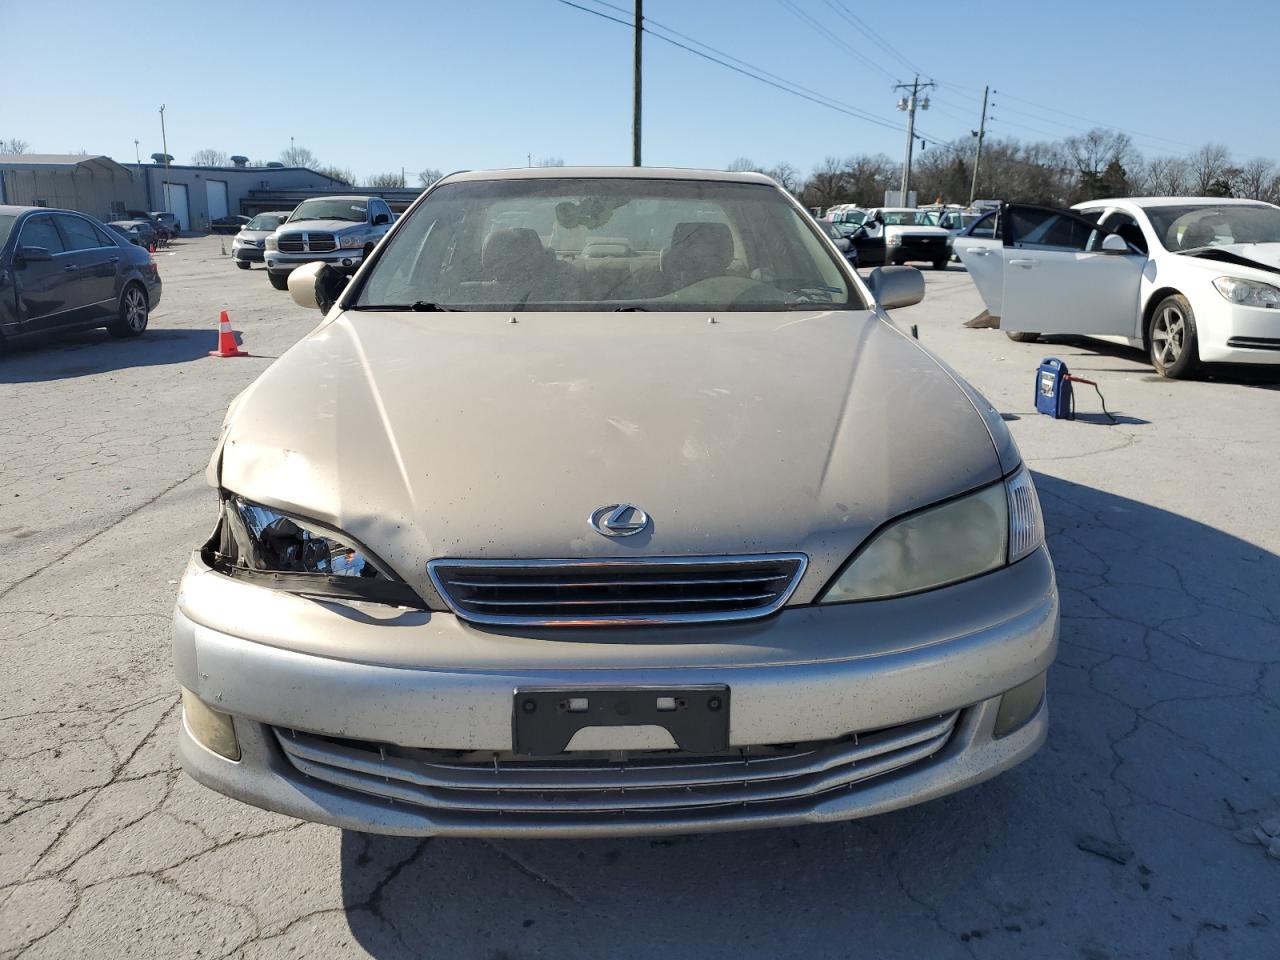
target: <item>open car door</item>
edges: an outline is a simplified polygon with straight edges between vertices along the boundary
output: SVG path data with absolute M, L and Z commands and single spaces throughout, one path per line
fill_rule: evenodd
M 994 317 L 1000 317 L 1002 309 L 1004 276 L 1003 245 L 999 210 L 987 214 L 960 232 L 953 240 L 953 249 L 966 269 L 984 302 L 988 313 Z
M 1056 334 L 1136 336 L 1141 276 L 1149 258 L 1128 244 L 1109 243 L 1118 249 L 1103 250 L 1104 239 L 1109 235 L 1092 220 L 1067 210 L 1011 203 L 1003 210 L 1003 292 L 1000 314 L 1002 331 Z

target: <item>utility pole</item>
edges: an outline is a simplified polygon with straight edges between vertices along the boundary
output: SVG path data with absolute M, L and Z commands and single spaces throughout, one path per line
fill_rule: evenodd
M 162 191 L 165 212 L 173 212 L 170 205 L 169 190 L 169 155 L 167 149 L 167 138 L 165 130 L 165 122 L 164 118 L 165 106 L 163 103 L 159 110 L 162 130 L 162 148 L 165 160 L 165 168 L 164 183 Z M 190 230 L 190 223 L 188 227 Z
M 901 205 L 908 205 L 908 198 L 912 157 L 915 136 L 914 131 L 914 120 L 920 91 L 937 85 L 932 82 L 920 83 L 918 74 L 911 85 L 902 84 L 896 85 L 894 89 L 910 90 L 909 96 L 899 101 L 898 108 L 908 113 L 907 137 L 905 158 L 901 183 Z M 926 95 L 919 103 L 920 109 L 927 110 L 929 106 L 929 100 Z
M 633 77 L 633 166 L 641 167 L 642 93 L 642 52 L 643 22 L 643 0 L 634 0 L 634 52 Z
M 289 162 L 291 166 L 296 166 L 295 138 L 291 135 L 290 140 L 290 147 Z
M 987 113 L 989 86 L 984 86 L 984 92 L 982 112 L 980 126 L 975 135 L 977 139 L 970 195 L 968 205 L 972 208 L 976 195 L 976 190 L 982 146 L 985 134 L 985 125 Z

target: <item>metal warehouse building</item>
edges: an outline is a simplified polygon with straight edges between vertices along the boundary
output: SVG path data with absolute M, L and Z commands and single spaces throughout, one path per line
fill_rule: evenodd
M 222 167 L 139 164 L 128 164 L 128 170 L 136 172 L 145 200 L 147 211 L 167 210 L 174 213 L 183 230 L 207 231 L 211 221 L 227 215 L 257 212 L 262 206 L 245 203 L 257 191 L 284 191 L 302 198 L 336 190 L 351 190 L 350 186 L 343 181 L 303 167 L 260 167 L 238 166 Z
M 29 154 L 25 155 L 0 155 L 0 204 L 58 207 L 83 211 L 108 220 L 116 218 L 127 209 L 139 209 L 143 197 L 141 180 L 129 169 L 105 156 Z
M 229 214 L 253 213 L 263 209 L 288 209 L 306 197 L 352 190 L 345 182 L 303 167 L 224 167 L 141 164 L 120 164 L 105 156 L 42 154 L 0 155 L 0 204 L 58 207 L 88 213 L 106 221 L 122 218 L 127 210 L 172 211 L 183 230 L 207 231 L 211 221 Z M 255 196 L 271 199 L 256 201 Z

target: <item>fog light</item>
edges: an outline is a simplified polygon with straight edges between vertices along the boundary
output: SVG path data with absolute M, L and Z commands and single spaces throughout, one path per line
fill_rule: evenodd
M 212 709 L 189 690 L 182 688 L 182 700 L 185 723 L 193 738 L 204 747 L 217 754 L 233 761 L 238 761 L 241 755 L 234 729 L 233 720 L 230 715 Z
M 1004 693 L 1001 700 L 993 732 L 994 738 L 999 738 L 1011 733 L 1025 724 L 1034 715 L 1045 696 L 1045 674 L 1043 673 L 1030 680 Z

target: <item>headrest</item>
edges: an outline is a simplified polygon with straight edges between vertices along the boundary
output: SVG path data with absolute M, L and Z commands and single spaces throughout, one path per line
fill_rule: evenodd
M 727 269 L 733 258 L 733 242 L 731 232 L 726 224 L 715 222 L 679 222 L 674 228 L 670 245 L 663 255 L 661 267 L 665 270 L 691 271 L 707 276 L 722 273 Z
M 488 235 L 483 242 L 481 251 L 482 265 L 487 271 L 505 272 L 509 271 L 526 272 L 532 266 L 545 259 L 546 251 L 537 232 L 530 228 L 505 228 L 495 230 Z

